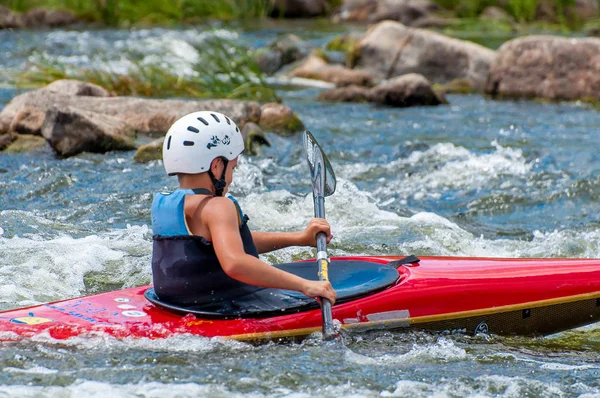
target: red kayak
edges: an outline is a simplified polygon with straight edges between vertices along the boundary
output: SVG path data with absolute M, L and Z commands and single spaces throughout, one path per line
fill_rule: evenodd
M 338 301 L 333 308 L 333 318 L 342 331 L 355 332 L 373 330 L 413 329 L 474 334 L 479 333 L 531 335 L 544 335 L 600 321 L 600 259 L 524 259 L 425 257 L 375 257 L 334 257 L 329 267 L 330 279 L 338 293 Z M 267 340 L 302 337 L 321 330 L 322 313 L 314 303 L 305 308 L 282 308 L 280 312 L 251 311 L 241 315 L 204 312 L 173 306 L 160 302 L 149 285 L 13 310 L 0 312 L 0 340 L 18 340 L 44 333 L 56 339 L 107 333 L 118 338 L 163 338 L 183 334 L 190 334 L 209 337 L 219 336 L 240 340 Z M 281 268 L 303 275 L 314 267 L 314 261 L 285 264 Z

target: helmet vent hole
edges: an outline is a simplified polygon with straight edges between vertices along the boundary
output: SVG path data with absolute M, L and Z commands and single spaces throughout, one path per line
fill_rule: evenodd
M 185 146 L 194 146 L 195 143 L 192 141 L 184 141 L 183 144 Z
M 201 117 L 198 117 L 197 120 L 198 120 L 204 124 L 204 125 L 208 126 L 209 124 L 206 120 Z
M 172 136 L 169 136 L 167 142 L 167 150 L 171 149 L 170 148 L 171 140 Z
M 239 132 L 239 129 L 236 125 L 236 131 Z
M 214 114 L 211 114 L 211 115 L 215 120 L 216 121 L 220 123 L 220 121 L 218 117 Z
M 196 128 L 192 126 L 188 126 L 187 130 L 195 133 L 199 133 L 199 130 Z
M 228 125 L 231 125 L 231 121 L 230 120 L 226 115 L 225 118 L 227 122 Z

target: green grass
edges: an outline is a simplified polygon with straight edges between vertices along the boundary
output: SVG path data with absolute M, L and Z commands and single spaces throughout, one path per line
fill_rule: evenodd
M 510 0 L 503 2 L 496 0 L 433 0 L 444 8 L 455 12 L 458 17 L 469 18 L 477 17 L 487 6 L 496 6 L 502 8 L 515 18 L 518 22 L 530 22 L 535 21 L 537 5 L 544 0 Z M 572 21 L 568 20 L 566 11 L 567 7 L 575 5 L 575 0 L 548 0 L 556 6 L 557 18 L 557 22 L 563 25 L 570 25 L 580 23 L 580 21 Z M 504 8 L 499 4 L 504 3 Z
M 247 19 L 267 16 L 271 10 L 271 0 L 129 0 L 5 0 L 9 8 L 18 12 L 23 12 L 36 7 L 48 9 L 55 9 L 68 10 L 87 21 L 94 22 L 100 22 L 109 26 L 156 25 L 169 25 L 183 23 L 192 23 L 208 19 L 234 20 Z
M 97 84 L 118 95 L 153 97 L 224 98 L 259 101 L 263 102 L 280 101 L 274 90 L 266 83 L 250 52 L 228 40 L 213 38 L 206 41 L 202 46 L 196 48 L 200 55 L 200 61 L 192 66 L 194 73 L 190 76 L 182 76 L 175 73 L 176 67 L 149 65 L 134 61 L 126 74 L 111 71 L 107 61 L 95 68 L 82 68 L 74 69 L 61 64 L 45 56 L 39 56 L 28 71 L 17 74 L 13 82 L 17 87 L 24 88 L 40 87 L 60 79 L 75 79 Z

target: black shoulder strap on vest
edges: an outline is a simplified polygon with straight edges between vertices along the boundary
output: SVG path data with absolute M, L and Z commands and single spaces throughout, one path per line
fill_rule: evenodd
M 419 258 L 413 255 L 411 255 L 401 259 L 389 262 L 388 265 L 396 268 L 402 265 L 406 265 L 410 264 L 412 265 L 416 265 L 420 262 Z
M 195 193 L 193 194 L 199 194 L 215 196 L 215 193 L 205 188 L 196 188 L 191 190 Z

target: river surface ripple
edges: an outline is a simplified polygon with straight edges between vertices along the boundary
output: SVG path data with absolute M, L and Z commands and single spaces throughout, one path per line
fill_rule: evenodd
M 280 91 L 323 146 L 338 176 L 338 191 L 326 201 L 326 213 L 335 234 L 330 250 L 332 255 L 402 254 L 519 257 L 600 257 L 600 113 L 580 104 L 544 104 L 532 102 L 490 101 L 481 96 L 449 96 L 451 105 L 432 108 L 391 109 L 362 104 L 334 104 L 315 101 L 317 90 Z M 185 396 L 320 397 L 423 396 L 600 397 L 600 327 L 594 325 L 544 338 L 502 338 L 494 336 L 443 336 L 420 333 L 375 333 L 346 337 L 341 341 L 322 345 L 317 336 L 301 343 L 256 345 L 187 336 L 158 341 L 116 340 L 106 336 L 58 341 L 43 335 L 21 343 L 0 344 L 0 395 L 19 397 L 48 396 L 181 397 Z M 136 164 L 132 152 L 81 155 L 60 161 L 47 147 L 30 154 L 0 154 L 0 309 L 5 309 L 149 283 L 151 250 L 150 205 L 152 191 L 175 188 L 175 181 L 166 177 L 161 163 Z M 162 51 L 174 56 L 184 67 L 190 44 L 199 44 L 207 34 L 199 30 L 152 29 L 132 31 L 0 32 L 0 70 L 21 69 L 42 53 L 74 66 L 90 63 L 99 52 L 105 62 L 124 67 L 133 58 L 150 62 Z M 301 228 L 313 214 L 310 184 L 299 137 L 283 138 L 269 134 L 272 145 L 259 156 L 242 158 L 232 191 L 249 215 L 254 229 L 291 230 Z M 278 30 L 223 30 L 219 34 L 252 45 L 264 45 Z M 313 256 L 313 250 L 292 247 L 264 257 L 272 263 Z M 0 85 L 0 109 L 17 94 L 14 86 Z M 332 33 L 309 33 L 303 37 L 321 45 Z M 124 51 L 111 58 L 108 43 Z

